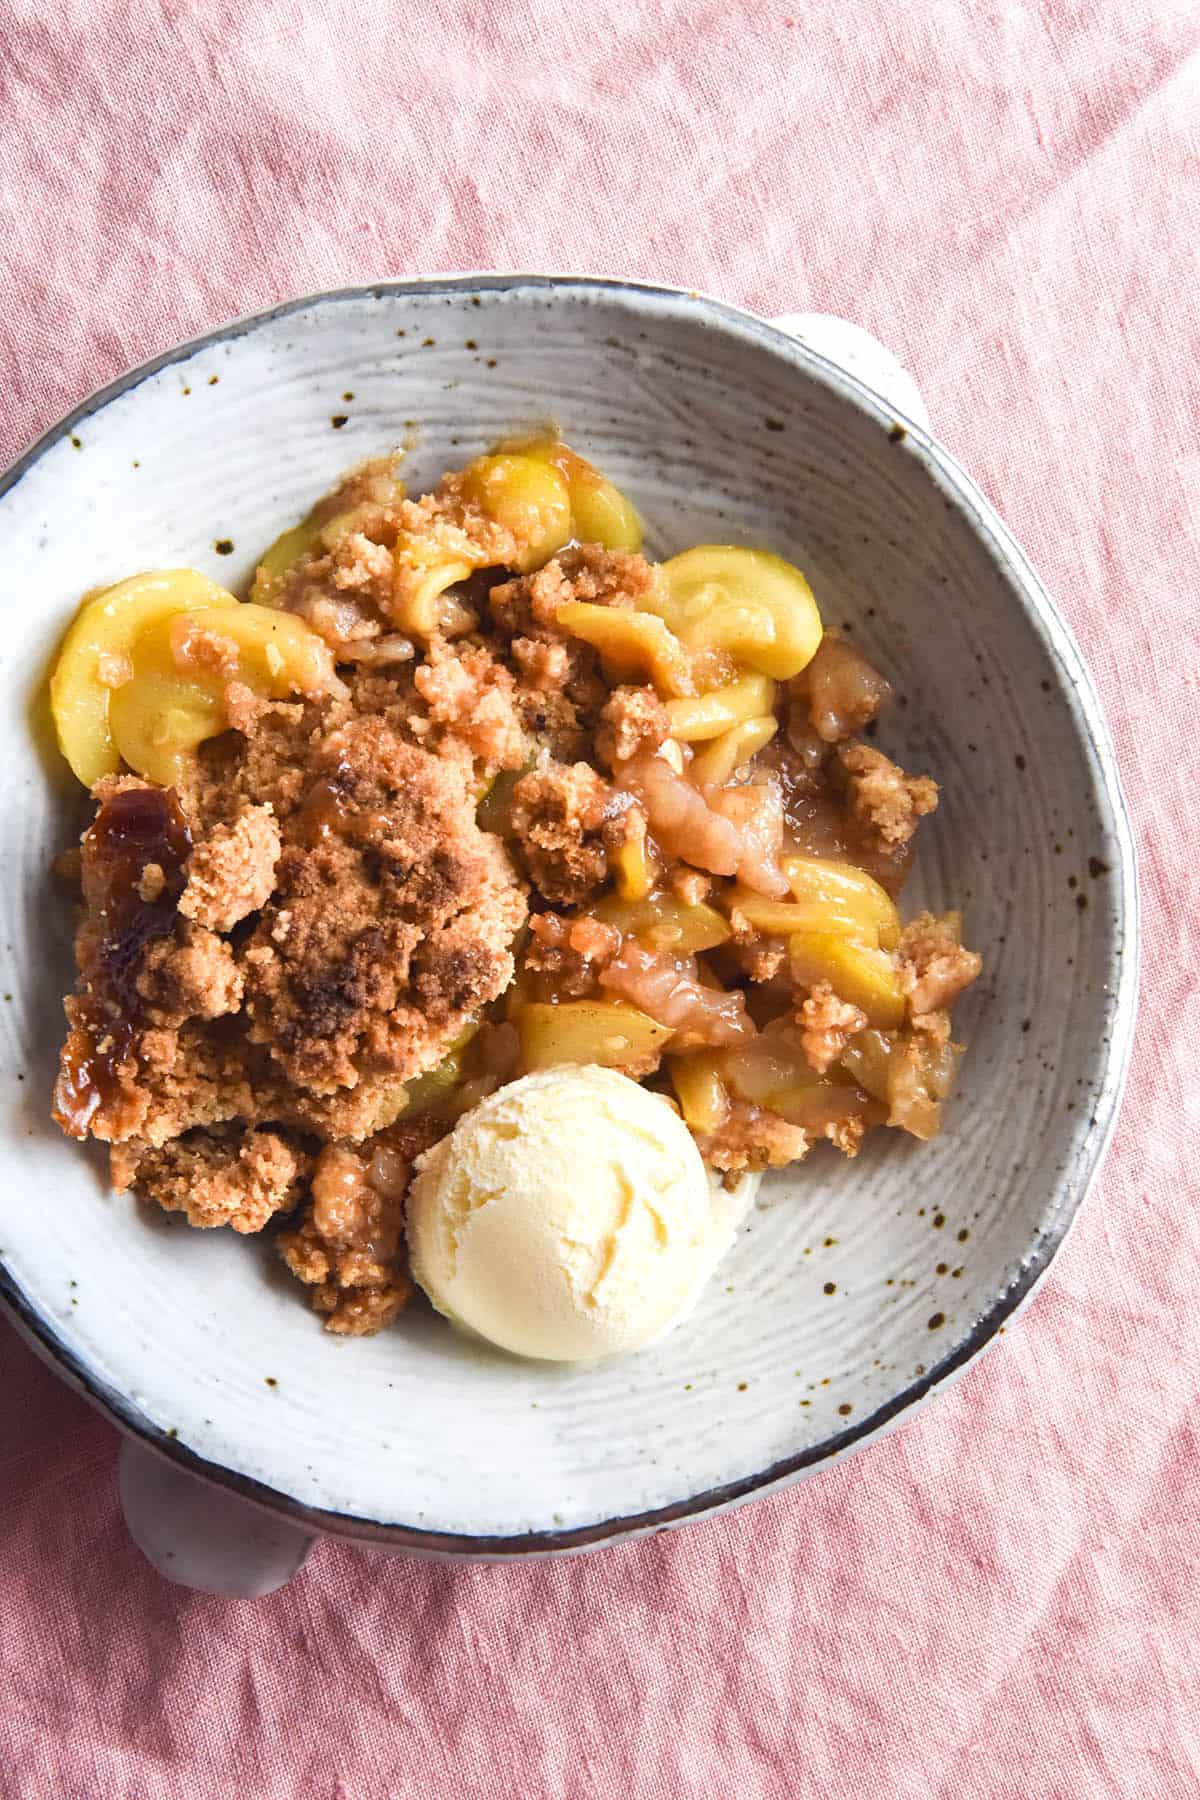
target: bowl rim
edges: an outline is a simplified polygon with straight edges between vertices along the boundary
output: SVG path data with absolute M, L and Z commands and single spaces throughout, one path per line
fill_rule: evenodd
M 1111 958 L 1117 971 L 1110 988 L 1110 1032 L 1089 1123 L 1056 1187 L 1061 1197 L 1050 1228 L 1040 1235 L 1014 1278 L 977 1322 L 944 1356 L 862 1420 L 752 1474 L 662 1506 L 574 1527 L 494 1536 L 442 1531 L 313 1507 L 268 1483 L 202 1457 L 147 1417 L 131 1398 L 103 1379 L 70 1347 L 0 1258 L 0 1303 L 24 1339 L 72 1387 L 124 1432 L 191 1473 L 311 1532 L 424 1555 L 518 1560 L 597 1548 L 709 1515 L 790 1485 L 885 1433 L 927 1401 L 993 1344 L 1010 1318 L 1028 1303 L 1069 1233 L 1112 1138 L 1129 1066 L 1137 1004 L 1140 931 L 1136 844 L 1107 721 L 1075 637 L 1005 524 L 956 459 L 929 433 L 844 369 L 761 316 L 700 291 L 640 280 L 573 273 L 478 272 L 400 278 L 316 291 L 228 321 L 157 354 L 97 389 L 33 442 L 0 478 L 2 500 L 44 455 L 83 422 L 157 373 L 204 350 L 317 306 L 400 297 L 468 295 L 526 290 L 639 296 L 647 301 L 693 309 L 724 333 L 756 345 L 809 374 L 895 435 L 897 429 L 1006 575 L 1010 590 L 1059 666 L 1076 724 L 1111 814 L 1117 892 Z

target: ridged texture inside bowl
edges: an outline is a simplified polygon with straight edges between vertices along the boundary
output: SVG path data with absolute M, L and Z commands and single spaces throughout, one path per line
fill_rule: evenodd
M 967 1348 L 1061 1233 L 1097 1153 L 1114 1097 L 1108 1038 L 1129 1009 L 1121 918 L 1129 916 L 1119 823 L 1084 728 L 1069 646 L 1016 602 L 1012 571 L 971 522 L 923 444 L 847 403 L 835 378 L 773 349 L 769 334 L 672 297 L 633 291 L 517 289 L 330 299 L 217 341 L 151 375 L 79 422 L 0 499 L 0 545 L 7 574 L 0 659 L 8 769 L 0 916 L 11 969 L 0 1034 L 8 1123 L 0 1188 L 0 1249 L 16 1291 L 96 1385 L 203 1458 L 318 1508 L 427 1532 L 492 1537 L 568 1531 L 744 1491 L 885 1421 Z M 109 1194 L 100 1161 L 59 1138 L 46 1113 L 69 961 L 67 909 L 51 897 L 47 863 L 73 830 L 78 797 L 46 751 L 44 715 L 29 708 L 61 629 L 83 588 L 150 565 L 191 563 L 228 583 L 247 578 L 258 553 L 343 467 L 422 429 L 408 464 L 416 487 L 509 430 L 549 419 L 637 498 L 656 554 L 714 538 L 770 545 L 808 570 L 827 621 L 842 625 L 891 676 L 901 697 L 879 743 L 943 784 L 943 807 L 926 830 L 908 907 L 962 905 L 987 972 L 955 1017 L 970 1046 L 944 1137 L 928 1147 L 880 1134 L 854 1164 L 826 1151 L 771 1181 L 696 1313 L 664 1343 L 634 1359 L 586 1371 L 524 1365 L 470 1346 L 419 1308 L 379 1339 L 342 1343 L 324 1337 L 264 1246 L 173 1225 Z

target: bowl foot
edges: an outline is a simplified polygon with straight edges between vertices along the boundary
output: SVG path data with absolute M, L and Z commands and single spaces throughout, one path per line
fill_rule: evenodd
M 128 1532 L 147 1559 L 166 1579 L 178 1585 L 208 1593 L 247 1599 L 263 1597 L 286 1584 L 300 1569 L 313 1539 L 308 1533 L 179 1468 L 132 1439 L 122 1441 L 117 1485 Z

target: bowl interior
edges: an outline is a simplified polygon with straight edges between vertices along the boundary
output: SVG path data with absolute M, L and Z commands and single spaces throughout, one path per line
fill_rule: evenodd
M 522 281 L 331 297 L 228 332 L 152 371 L 76 420 L 1 496 L 0 694 L 9 766 L 0 906 L 7 970 L 0 1042 L 7 1125 L 0 1151 L 0 1253 L 27 1314 L 116 1406 L 215 1464 L 330 1514 L 468 1538 L 587 1532 L 604 1522 L 736 1495 L 870 1435 L 973 1351 L 1039 1272 L 1076 1204 L 1111 1114 L 1117 1071 L 1109 1040 L 1129 1008 L 1123 927 L 1132 909 L 1119 801 L 1086 723 L 1090 700 L 1068 638 L 1018 596 L 1018 579 L 989 523 L 925 440 L 849 394 L 843 378 L 749 319 L 685 297 L 588 283 L 551 289 Z M 524 1364 L 469 1346 L 419 1306 L 375 1340 L 332 1341 L 262 1243 L 187 1230 L 108 1192 L 102 1159 L 66 1142 L 48 1122 L 48 1097 L 70 969 L 70 911 L 54 894 L 47 865 L 78 824 L 80 798 L 50 750 L 40 690 L 57 637 L 83 589 L 147 566 L 191 564 L 231 585 L 247 579 L 261 549 L 349 464 L 410 438 L 409 479 L 418 488 L 505 432 L 549 419 L 637 498 L 657 555 L 706 539 L 766 544 L 807 569 L 827 620 L 844 626 L 893 679 L 900 697 L 878 740 L 909 767 L 935 773 L 944 792 L 905 905 L 962 906 L 987 970 L 957 1019 L 969 1047 L 943 1138 L 928 1146 L 879 1133 L 855 1163 L 819 1149 L 803 1167 L 772 1179 L 693 1317 L 653 1351 L 610 1365 L 575 1371 Z

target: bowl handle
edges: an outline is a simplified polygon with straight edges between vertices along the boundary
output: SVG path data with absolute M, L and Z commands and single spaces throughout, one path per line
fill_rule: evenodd
M 784 314 L 770 322 L 838 366 L 876 393 L 890 406 L 924 430 L 929 431 L 929 416 L 923 400 L 912 378 L 892 352 L 862 327 L 835 316 L 812 312 Z
M 134 1439 L 124 1438 L 120 1447 L 118 1489 L 126 1524 L 134 1542 L 159 1573 L 174 1584 L 212 1594 L 249 1599 L 263 1597 L 284 1585 L 298 1571 L 313 1540 L 311 1534 L 190 1473 Z

